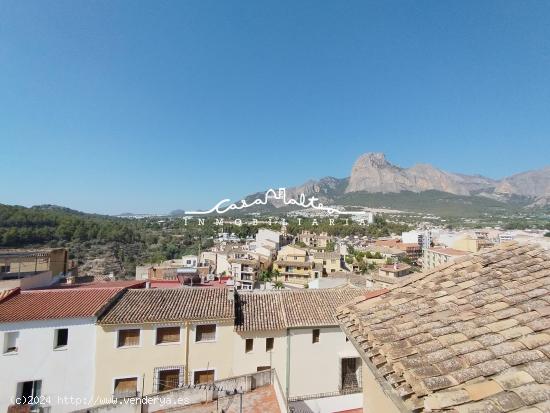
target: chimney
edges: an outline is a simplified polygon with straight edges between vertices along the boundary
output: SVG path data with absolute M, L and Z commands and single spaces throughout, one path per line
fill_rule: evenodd
M 233 286 L 229 286 L 231 287 L 227 287 L 227 296 L 228 300 L 233 301 L 234 301 L 236 293 L 235 294 L 235 290 Z

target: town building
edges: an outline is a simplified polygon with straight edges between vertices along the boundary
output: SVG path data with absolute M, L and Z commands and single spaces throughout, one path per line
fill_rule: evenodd
M 68 288 L 62 289 L 27 291 L 14 290 L 3 295 L 0 302 L 0 336 L 1 340 L 0 371 L 2 375 L 2 384 L 0 388 L 0 410 L 6 412 L 11 405 L 18 409 L 17 404 L 27 405 L 34 410 L 36 401 L 41 400 L 41 409 L 49 409 L 53 412 L 67 412 L 75 410 L 76 406 L 66 399 L 66 396 L 89 400 L 94 397 L 94 373 L 96 369 L 96 320 L 108 306 L 123 290 L 119 288 Z
M 317 234 L 311 231 L 303 230 L 297 237 L 297 242 L 304 244 L 306 247 L 319 250 L 325 250 L 328 246 L 332 239 L 326 232 L 324 232 Z
M 318 405 L 323 403 L 324 399 L 338 400 L 344 410 L 358 407 L 355 394 L 361 390 L 361 361 L 356 351 L 336 324 L 334 308 L 342 303 L 364 294 L 366 290 L 352 287 L 312 290 L 288 290 L 276 292 L 240 292 L 237 296 L 237 311 L 235 325 L 236 334 L 234 344 L 234 373 L 241 374 L 273 368 L 277 371 L 279 379 L 286 395 L 291 403 L 307 400 Z
M 396 243 L 396 248 L 400 249 L 406 253 L 406 257 L 412 261 L 413 262 L 417 262 L 422 256 L 422 247 L 419 245 L 415 243 L 398 243 L 397 245 Z
M 36 288 L 46 287 L 60 281 L 62 277 L 69 275 L 73 276 L 77 275 L 77 267 L 75 262 L 68 259 L 68 253 L 66 249 L 62 248 L 57 248 L 53 249 L 26 250 L 20 249 L 4 249 L 0 250 L 0 290 L 7 290 L 18 288 L 25 290 Z
M 227 356 L 233 341 L 234 303 L 225 288 L 192 288 L 127 290 L 98 323 L 95 372 L 95 394 L 100 397 L 128 397 L 172 389 L 183 385 L 205 383 L 232 375 L 232 358 Z
M 292 283 L 307 284 L 310 278 L 314 278 L 313 270 L 314 266 L 314 263 L 307 250 L 291 245 L 287 245 L 278 252 L 276 261 L 273 264 L 273 270 L 278 271 L 285 281 Z M 322 272 L 322 269 L 318 269 L 317 273 Z
M 271 263 L 269 258 L 249 250 L 237 249 L 233 249 L 227 253 L 230 270 L 229 274 L 231 275 L 237 289 L 253 289 L 259 280 L 259 273 L 268 269 Z
M 384 259 L 397 259 L 405 257 L 407 255 L 405 251 L 395 247 L 382 246 L 378 245 L 370 245 L 359 250 L 370 253 L 372 255 L 378 255 Z
M 457 250 L 469 252 L 477 252 L 484 248 L 488 248 L 494 245 L 489 239 L 485 237 L 480 237 L 467 235 L 457 240 L 453 243 L 452 248 Z
M 325 276 L 341 271 L 341 257 L 339 252 L 313 252 L 313 262 L 318 265 L 322 267 L 322 276 Z
M 419 245 L 424 249 L 430 248 L 432 244 L 432 232 L 429 230 L 412 230 L 414 231 L 403 232 L 401 236 L 402 243 L 415 243 Z
M 393 285 L 402 282 L 411 272 L 412 267 L 408 264 L 395 262 L 397 263 L 382 265 L 380 266 L 377 273 L 367 274 L 367 278 L 369 281 L 369 287 L 379 289 L 391 287 Z
M 76 411 L 75 413 L 102 413 L 106 411 L 120 413 L 143 413 L 144 409 L 150 412 L 163 411 L 193 413 L 204 413 L 217 412 L 230 413 L 253 412 L 285 413 L 289 411 L 275 370 L 265 370 L 257 372 L 216 380 L 207 384 L 182 386 L 174 389 L 160 391 L 147 395 L 147 404 L 137 403 L 131 403 L 129 398 L 125 403 L 113 403 L 101 404 Z
M 404 276 L 410 274 L 411 270 L 411 266 L 403 263 L 396 263 L 392 264 L 384 265 L 379 268 L 379 275 L 382 276 L 394 278 L 399 278 Z
M 468 252 L 450 248 L 435 247 L 424 250 L 423 258 L 422 263 L 423 269 L 432 269 L 439 266 L 450 262 L 458 258 L 469 254 Z
M 377 297 L 360 297 L 339 308 L 337 317 L 343 330 L 360 354 L 363 361 L 363 379 L 364 413 L 439 412 L 547 412 L 550 401 L 550 334 L 550 254 L 538 246 L 509 243 L 473 255 L 461 257 L 441 267 L 415 275 L 408 281 Z

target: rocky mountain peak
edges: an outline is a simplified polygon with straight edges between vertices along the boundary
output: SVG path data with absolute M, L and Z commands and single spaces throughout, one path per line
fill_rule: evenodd
M 384 153 L 378 152 L 370 152 L 362 155 L 356 160 L 355 166 L 360 167 L 365 167 L 369 166 L 376 167 L 381 168 L 379 167 L 391 166 L 391 164 L 387 161 Z

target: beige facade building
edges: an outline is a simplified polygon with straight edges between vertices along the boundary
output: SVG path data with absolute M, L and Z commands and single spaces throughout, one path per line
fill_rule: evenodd
M 67 249 L 62 248 L 57 248 L 53 249 L 29 250 L 0 250 L 0 275 L 5 276 L 15 276 L 27 273 L 34 273 L 50 271 L 53 276 L 66 273 L 70 268 Z
M 340 253 L 336 252 L 315 252 L 313 255 L 313 259 L 314 263 L 322 267 L 322 275 L 324 276 L 341 271 L 341 258 Z
M 126 397 L 151 394 L 187 385 L 196 385 L 275 368 L 285 398 L 293 401 L 327 397 L 346 397 L 361 390 L 361 363 L 358 353 L 342 332 L 335 317 L 335 307 L 365 293 L 362 289 L 348 287 L 323 290 L 299 290 L 243 292 L 234 293 L 226 289 L 211 287 L 193 288 L 126 290 L 122 296 L 98 321 L 96 339 L 95 395 L 99 397 Z
M 95 393 L 100 397 L 129 394 L 147 394 L 180 386 L 184 384 L 194 384 L 207 382 L 232 375 L 232 358 L 228 357 L 227 350 L 231 349 L 233 340 L 234 306 L 233 300 L 229 299 L 227 290 L 220 288 L 193 288 L 128 290 L 100 320 L 97 329 Z
M 457 250 L 469 252 L 477 252 L 484 248 L 488 248 L 494 245 L 492 242 L 486 238 L 482 237 L 467 236 L 464 237 L 455 241 L 452 247 Z
M 70 273 L 73 277 L 77 275 L 77 270 L 76 263 L 68 259 L 68 253 L 66 249 L 62 248 L 56 248 L 54 249 L 28 250 L 0 250 L 0 290 L 6 290 L 16 288 L 20 288 L 23 290 L 46 287 L 58 281 L 62 275 L 65 276 Z
M 332 238 L 325 232 L 317 234 L 316 233 L 304 230 L 297 237 L 297 241 L 302 243 L 309 248 L 315 249 L 323 251 L 327 248 Z
M 301 284 L 306 284 L 310 279 L 314 277 L 313 271 L 314 263 L 309 253 L 304 249 L 292 245 L 288 245 L 280 249 L 277 255 L 277 259 L 273 264 L 273 269 L 278 271 L 281 276 L 283 276 L 285 281 Z

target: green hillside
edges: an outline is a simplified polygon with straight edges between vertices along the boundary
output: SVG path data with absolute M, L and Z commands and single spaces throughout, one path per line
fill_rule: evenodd
M 474 217 L 487 214 L 492 215 L 499 215 L 513 213 L 522 207 L 516 204 L 512 205 L 484 197 L 476 196 L 461 196 L 439 191 L 427 191 L 418 193 L 406 191 L 397 193 L 378 193 L 356 192 L 345 194 L 335 200 L 335 204 L 344 205 L 363 206 L 373 208 L 386 208 L 412 212 L 428 213 L 444 217 Z

